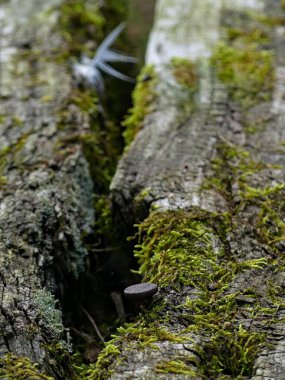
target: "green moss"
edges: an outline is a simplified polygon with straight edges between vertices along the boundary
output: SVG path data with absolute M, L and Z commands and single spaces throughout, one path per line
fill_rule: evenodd
M 90 170 L 95 186 L 95 192 L 104 193 L 108 192 L 109 184 L 115 171 L 117 160 L 121 151 L 120 142 L 120 130 L 113 122 L 107 119 L 98 111 L 98 98 L 94 91 L 88 89 L 80 90 L 76 89 L 71 92 L 70 96 L 59 115 L 60 120 L 58 126 L 59 130 L 65 131 L 64 135 L 56 148 L 61 155 L 64 149 L 73 144 L 81 144 L 83 152 L 89 164 Z M 78 114 L 82 114 L 89 126 L 88 132 L 78 132 L 78 123 L 69 117 L 68 106 L 75 105 L 78 110 Z
M 102 196 L 95 197 L 95 220 L 96 218 L 95 224 L 96 232 L 99 234 L 110 234 L 110 231 L 112 231 L 112 222 L 113 224 L 112 218 L 111 201 L 109 197 L 107 196 L 102 195 Z
M 272 51 L 264 50 L 260 49 L 256 44 L 247 44 L 243 46 L 229 46 L 221 42 L 216 48 L 211 59 L 211 61 L 217 73 L 219 79 L 229 87 L 230 95 L 237 101 L 241 103 L 244 107 L 248 107 L 262 101 L 268 101 L 271 99 L 275 77 L 274 74 L 274 61 Z
M 208 274 L 205 268 L 212 265 L 215 266 L 216 257 L 212 254 L 211 227 L 204 223 L 206 219 L 212 219 L 212 216 L 202 212 L 197 212 L 189 213 L 180 211 L 162 214 L 158 213 L 154 214 L 139 225 L 140 244 L 136 245 L 135 250 L 135 254 L 140 265 L 139 274 L 143 276 L 144 280 L 152 282 L 156 282 L 163 286 L 171 284 L 191 285 L 203 282 L 206 287 Z
M 184 342 L 188 333 L 202 332 L 207 338 L 199 353 L 203 363 L 202 375 L 206 377 L 229 376 L 251 376 L 254 361 L 265 340 L 264 336 L 244 327 L 240 322 L 240 310 L 248 310 L 256 317 L 265 313 L 257 295 L 244 291 L 245 295 L 251 294 L 252 304 L 241 307 L 237 299 L 238 294 L 230 294 L 226 293 L 237 274 L 247 270 L 261 271 L 270 264 L 268 258 L 262 258 L 242 261 L 228 256 L 226 238 L 234 227 L 234 219 L 226 214 L 218 215 L 194 210 L 187 212 L 181 211 L 153 214 L 138 227 L 140 240 L 135 253 L 140 265 L 139 272 L 146 281 L 155 281 L 161 286 L 190 286 L 196 290 L 198 297 L 194 300 L 190 298 L 177 307 L 181 312 L 180 316 L 188 327 L 179 335 L 161 329 L 155 320 L 163 321 L 157 310 L 150 311 L 147 317 L 140 317 L 140 321 L 118 329 L 118 335 L 110 341 L 100 355 L 97 364 L 80 368 L 81 379 L 106 379 L 113 371 L 119 360 L 125 359 L 122 347 L 157 349 L 156 342 L 163 340 L 178 342 Z M 220 45 L 216 48 L 212 60 L 220 79 L 229 86 L 232 97 L 246 107 L 270 99 L 274 77 L 273 70 L 273 54 L 262 46 L 268 43 L 267 36 L 258 30 L 250 36 L 239 30 L 232 30 L 228 37 L 233 46 Z M 272 200 L 283 193 L 283 188 L 264 186 L 255 191 L 247 184 L 247 180 L 266 167 L 252 160 L 248 153 L 237 148 L 221 144 L 218 148 L 217 157 L 213 163 L 213 177 L 208 179 L 207 186 L 225 196 L 232 206 L 235 217 L 241 209 L 257 202 L 263 211 L 267 207 L 274 210 L 272 216 L 275 227 L 280 221 L 280 215 L 273 204 L 266 204 L 266 198 Z M 127 145 L 131 142 L 138 131 L 142 127 L 145 116 L 153 110 L 156 98 L 155 89 L 157 79 L 152 67 L 146 67 L 140 76 L 133 95 L 134 106 L 124 124 L 126 128 L 124 135 Z M 94 121 L 94 136 L 79 136 L 79 142 L 100 148 L 89 155 L 89 162 L 95 161 L 101 147 L 98 143 L 102 131 L 98 131 L 96 98 L 85 94 L 71 101 Z M 175 358 L 157 366 L 156 371 L 162 373 L 192 374 L 190 359 Z M 173 73 L 182 85 L 193 88 L 197 85 L 192 64 L 188 65 L 188 72 L 185 64 L 177 62 Z M 271 312 L 273 316 L 278 306 L 277 290 L 273 285 L 267 297 L 276 300 Z M 98 209 L 109 218 L 108 202 L 98 201 Z M 240 187 L 240 199 L 235 201 L 232 189 L 237 180 Z M 267 211 L 265 215 L 260 215 L 259 223 L 266 228 L 269 224 Z M 276 236 L 276 231 L 272 232 L 270 227 L 268 241 Z M 213 241 L 220 241 L 219 247 L 213 250 Z M 280 239 L 283 226 L 280 225 L 277 235 Z
M 204 289 L 212 283 L 221 284 L 226 280 L 229 281 L 238 273 L 248 269 L 256 268 L 261 269 L 268 264 L 268 260 L 264 258 L 250 260 L 236 261 L 226 261 L 225 265 L 221 265 L 220 260 L 224 259 L 224 250 L 222 246 L 220 252 L 213 252 L 213 238 L 219 225 L 219 233 L 223 237 L 231 228 L 227 214 L 221 215 L 217 215 L 193 210 L 191 213 L 182 211 L 163 213 L 164 214 L 156 213 L 152 215 L 139 225 L 140 244 L 136 245 L 135 250 L 135 254 L 140 265 L 139 274 L 143 277 L 144 281 L 155 282 L 162 286 L 174 285 L 176 288 L 178 285 L 200 287 Z
M 285 231 L 285 224 L 283 218 L 283 214 L 285 210 L 285 205 L 284 198 L 285 194 L 284 187 L 284 183 L 271 186 L 262 186 L 254 188 L 246 184 L 240 191 L 241 202 L 239 207 L 244 208 L 249 205 L 254 205 L 259 208 L 259 212 L 256 218 L 256 230 L 258 239 L 276 251 L 277 255 L 279 252 L 279 242 L 284 241 Z
M 6 147 L 0 150 L 0 157 L 2 161 L 7 155 L 8 154 L 10 153 L 10 147 Z
M 108 25 L 105 25 L 108 27 L 108 31 L 113 29 L 121 22 L 128 19 L 129 7 L 129 0 L 105 0 L 103 4 L 102 5 L 102 14 L 104 15 L 104 19 L 108 21 Z
M 7 116 L 4 114 L 0 114 L 0 124 L 3 124 L 6 120 Z
M 75 366 L 76 359 L 76 355 L 71 356 L 70 351 L 70 346 L 68 351 L 66 345 L 58 342 L 54 343 L 45 345 L 45 348 L 49 354 L 51 359 L 50 362 L 51 367 L 56 378 L 65 378 L 71 380 L 77 380 Z M 68 338 L 69 340 L 69 335 Z
M 277 195 L 280 191 L 284 189 L 285 185 L 285 184 L 278 184 L 274 186 L 266 186 L 262 188 L 254 188 L 250 186 L 246 185 L 244 187 L 240 193 L 240 194 L 245 201 L 250 201 L 258 199 L 263 199 L 268 198 L 268 197 Z
M 226 35 L 226 37 L 228 42 L 232 44 L 235 43 L 246 46 L 246 45 L 250 45 L 254 44 L 263 47 L 269 44 L 270 42 L 270 37 L 269 35 L 264 29 L 256 27 L 255 28 L 251 28 L 248 30 L 236 27 L 229 27 L 225 29 Z
M 22 120 L 18 117 L 17 116 L 13 116 L 12 119 L 12 126 L 15 127 L 22 127 L 23 125 L 23 120 Z
M 153 320 L 154 316 L 151 311 L 150 314 L 136 323 L 132 323 L 122 327 L 118 328 L 119 337 L 125 340 L 131 341 L 136 340 L 139 344 L 139 348 L 149 347 L 155 349 L 159 349 L 154 343 L 160 341 L 169 341 L 179 343 L 184 343 L 185 341 L 183 338 L 159 326 L 155 320 Z
M 59 21 L 59 25 L 65 44 L 64 48 L 59 54 L 59 59 L 65 60 L 71 56 L 79 56 L 83 53 L 89 55 L 93 55 L 96 48 L 105 36 L 121 22 L 127 18 L 128 8 L 128 4 L 126 0 L 121 0 L 117 1 L 111 0 L 107 0 L 103 2 L 99 1 L 81 0 L 66 0 L 59 6 L 59 12 L 60 16 Z
M 283 300 L 279 289 L 273 284 L 268 284 L 268 292 L 264 297 L 271 308 L 264 308 L 260 297 L 253 289 L 245 288 L 242 292 L 228 293 L 232 283 L 240 273 L 247 271 L 261 272 L 270 265 L 276 266 L 276 271 L 284 270 L 280 262 L 273 263 L 267 256 L 253 259 L 243 259 L 231 256 L 227 250 L 227 238 L 235 229 L 234 219 L 237 217 L 238 209 L 232 214 L 215 214 L 195 209 L 191 211 L 175 211 L 153 214 L 138 226 L 140 243 L 136 247 L 136 253 L 140 266 L 139 272 L 145 281 L 157 282 L 161 287 L 171 286 L 175 289 L 188 286 L 195 290 L 196 297 L 187 299 L 181 304 L 174 307 L 175 313 L 186 327 L 178 334 L 161 330 L 160 326 L 169 323 L 172 314 L 166 314 L 172 308 L 162 302 L 147 313 L 138 322 L 119 329 L 118 335 L 112 342 L 115 346 L 115 354 L 111 361 L 104 361 L 102 365 L 95 366 L 94 379 L 105 379 L 116 364 L 117 357 L 124 361 L 124 355 L 121 351 L 122 346 L 127 347 L 157 349 L 156 342 L 163 340 L 184 343 L 197 334 L 202 334 L 206 340 L 194 348 L 202 362 L 197 362 L 197 358 L 174 358 L 159 364 L 154 370 L 159 373 L 167 373 L 186 374 L 194 377 L 199 375 L 208 378 L 216 378 L 220 376 L 235 378 L 252 375 L 255 358 L 266 343 L 265 334 L 256 331 L 242 324 L 243 313 L 250 314 L 252 320 L 262 318 L 264 328 L 275 322 L 275 317 Z M 264 198 L 270 197 L 283 190 L 283 186 L 275 186 L 274 189 L 265 188 L 261 193 Z M 245 151 L 242 156 L 244 170 L 248 159 L 250 170 L 260 168 Z M 223 151 L 229 160 L 236 160 L 236 150 L 231 146 L 226 153 L 224 146 Z M 108 355 L 104 350 L 101 356 L 107 360 Z M 247 201 L 252 202 L 251 195 Z M 214 249 L 213 242 L 217 242 Z
M 63 144 L 58 147 L 63 151 L 68 143 L 72 144 L 77 143 L 81 144 L 85 155 L 90 165 L 90 171 L 96 187 L 94 192 L 107 192 L 112 177 L 114 173 L 118 157 L 121 152 L 121 143 L 120 128 L 103 113 L 99 111 L 98 100 L 95 90 L 78 88 L 73 89 L 67 102 L 62 108 L 60 115 L 59 129 L 63 130 L 67 133 L 76 130 L 77 138 L 74 134 L 70 139 L 66 138 L 62 139 Z M 83 51 L 86 55 L 94 55 L 96 48 L 105 35 L 115 26 L 125 18 L 127 10 L 125 0 L 116 1 L 108 0 L 104 3 L 85 0 L 68 0 L 63 3 L 60 8 L 60 20 L 59 27 L 65 42 L 64 60 L 70 57 L 81 55 Z M 82 113 L 87 116 L 86 121 L 90 126 L 88 133 L 78 133 L 78 125 L 73 125 L 73 121 L 69 119 L 68 105 L 75 104 Z M 105 23 L 108 18 L 108 24 Z
M 105 20 L 101 13 L 97 2 L 91 2 L 80 0 L 69 0 L 62 3 L 59 11 L 60 13 L 59 25 L 64 39 L 66 43 L 66 55 L 77 55 L 84 51 L 88 51 L 89 47 L 87 45 L 88 41 L 93 40 L 93 43 L 103 37 L 102 30 Z
M 54 380 L 54 377 L 47 376 L 40 371 L 39 371 L 37 363 L 32 363 L 28 358 L 24 357 L 20 357 L 10 354 L 8 354 L 0 359 L 0 378 L 2 379 L 13 380 L 17 379 L 18 380 Z
M 98 99 L 95 89 L 91 90 L 86 88 L 75 88 L 71 92 L 68 100 L 59 113 L 59 129 L 65 130 L 65 135 L 76 130 L 77 138 L 77 142 L 74 134 L 69 140 L 66 138 L 62 139 L 63 144 L 59 147 L 63 152 L 68 143 L 73 144 L 80 143 L 90 166 L 91 173 L 95 186 L 95 192 L 102 193 L 108 192 L 108 187 L 115 170 L 117 160 L 122 149 L 121 132 L 119 127 L 102 110 L 102 104 L 98 105 Z M 127 2 L 123 0 L 118 1 L 108 0 L 101 2 L 85 0 L 67 0 L 59 7 L 60 17 L 59 28 L 65 41 L 65 45 L 63 51 L 59 52 L 59 56 L 63 56 L 65 63 L 68 58 L 84 54 L 93 56 L 99 43 L 100 43 L 106 34 L 126 18 L 127 10 Z M 88 133 L 78 133 L 78 120 L 74 122 L 70 118 L 68 109 L 69 105 L 76 105 L 78 108 L 78 114 L 82 113 L 87 117 L 83 120 L 91 127 Z
M 213 66 L 220 81 L 226 85 L 233 100 L 240 103 L 245 109 L 262 102 L 271 100 L 275 78 L 274 61 L 274 55 L 271 49 L 273 44 L 272 39 L 272 30 L 259 19 L 262 16 L 258 13 L 245 12 L 242 16 L 234 13 L 233 25 L 231 25 L 231 19 L 232 15 L 225 15 L 227 25 L 224 28 L 225 41 L 217 44 L 210 61 Z
M 68 102 L 68 104 L 74 104 L 78 106 L 83 112 L 91 116 L 96 115 L 97 115 L 98 111 L 98 99 L 97 94 L 93 91 L 89 89 L 82 90 L 76 89 L 74 89 L 70 95 Z
M 177 57 L 173 57 L 171 61 L 171 65 L 173 68 L 173 74 L 178 83 L 185 87 L 190 91 L 193 92 L 197 91 L 199 82 L 198 81 L 198 75 L 196 65 L 191 60 Z
M 232 378 L 237 378 L 243 376 L 251 376 L 254 361 L 261 349 L 264 347 L 265 335 L 261 333 L 251 332 L 243 327 L 242 325 L 234 326 L 234 330 L 230 325 L 227 330 L 226 326 L 218 326 L 214 334 L 213 333 L 213 329 L 211 327 L 211 338 L 207 344 L 203 347 L 202 358 L 202 363 L 204 363 L 204 375 L 208 378 L 217 378 L 220 374 L 224 374 Z
M 117 358 L 120 354 L 120 351 L 117 340 L 114 338 L 107 343 L 104 349 L 100 354 L 96 363 L 91 365 L 82 372 L 80 373 L 81 379 L 96 380 L 102 380 L 107 378 L 114 372 L 113 367 Z
M 6 169 L 9 162 L 13 162 L 13 165 L 17 165 L 19 168 L 22 164 L 23 154 L 23 148 L 24 148 L 29 135 L 27 134 L 23 134 L 19 139 L 12 144 L 1 149 L 0 152 L 0 186 L 5 186 L 7 182 L 7 179 L 5 175 L 6 173 Z
M 204 376 L 212 378 L 222 374 L 234 377 L 244 375 L 250 376 L 252 372 L 254 360 L 265 343 L 265 334 L 259 332 L 251 331 L 243 326 L 238 320 L 237 316 L 243 307 L 237 303 L 235 293 L 226 297 L 217 297 L 214 303 L 213 299 L 207 302 L 193 301 L 188 305 L 191 316 L 188 317 L 190 322 L 187 331 L 194 331 L 199 332 L 208 337 L 205 344 L 201 345 L 198 350 Z M 253 310 L 260 310 L 258 303 L 254 303 Z M 271 310 L 271 316 L 277 310 Z
M 283 240 L 285 233 L 285 225 L 283 221 L 283 214 L 285 210 L 285 191 L 283 183 L 268 185 L 262 180 L 262 172 L 265 170 L 273 170 L 279 168 L 273 165 L 268 165 L 254 160 L 249 153 L 242 149 L 234 146 L 222 143 L 217 148 L 217 156 L 212 162 L 212 175 L 205 181 L 204 188 L 214 190 L 225 198 L 232 207 L 232 217 L 235 217 L 241 211 L 247 207 L 256 206 L 259 210 L 255 218 L 255 224 L 256 238 L 263 243 L 268 245 L 278 253 L 279 249 L 278 243 Z M 235 184 L 235 193 L 233 193 L 233 184 Z M 260 183 L 255 180 L 260 176 Z M 254 180 L 254 186 L 249 185 Z
M 248 13 L 252 19 L 267 27 L 272 28 L 285 25 L 285 19 L 284 14 L 282 14 L 282 4 L 280 4 L 280 10 L 281 12 L 279 14 L 271 15 L 262 14 L 252 11 L 248 12 Z
M 140 74 L 137 79 L 137 83 L 132 95 L 133 101 L 134 106 L 129 110 L 129 114 L 125 120 L 122 124 L 125 128 L 123 135 L 127 146 L 132 142 L 135 136 L 142 127 L 145 116 L 153 110 L 154 110 L 156 97 L 155 88 L 157 82 L 157 78 L 153 66 L 147 66 L 142 69 Z
M 233 183 L 237 182 L 241 185 L 245 185 L 249 177 L 256 173 L 258 173 L 267 166 L 252 159 L 247 151 L 239 147 L 221 142 L 216 148 L 217 153 L 215 158 L 211 162 L 212 173 L 206 180 L 204 183 L 203 188 L 208 189 L 213 189 L 224 197 L 227 201 L 232 202 L 233 195 L 232 190 Z
M 195 378 L 196 375 L 197 377 L 197 373 L 192 370 L 194 369 L 191 369 L 191 366 L 187 365 L 184 361 L 180 360 L 172 360 L 168 361 L 162 360 L 162 362 L 157 365 L 154 372 L 166 374 L 172 373 L 175 374 L 180 374 L 192 376 Z M 193 359 L 193 358 L 189 357 L 189 360 L 190 364 Z
M 151 189 L 152 188 L 145 188 L 140 191 L 138 195 L 136 195 L 134 201 L 135 199 L 135 202 L 139 204 L 148 196 Z
M 141 265 L 139 271 L 145 281 L 157 282 L 162 287 L 171 285 L 175 288 L 182 286 L 189 286 L 196 289 L 198 297 L 193 299 L 189 298 L 181 305 L 176 308 L 180 321 L 184 319 L 184 324 L 189 326 L 179 336 L 187 340 L 187 333 L 198 333 L 208 336 L 206 343 L 197 348 L 202 365 L 197 365 L 203 376 L 214 377 L 222 374 L 234 377 L 239 376 L 248 376 L 252 374 L 254 360 L 265 342 L 265 335 L 248 329 L 240 323 L 240 314 L 244 310 L 250 311 L 253 318 L 265 313 L 257 296 L 250 289 L 245 289 L 242 294 L 245 300 L 249 299 L 249 304 L 245 302 L 245 306 L 240 306 L 239 293 L 227 294 L 230 285 L 239 273 L 252 270 L 261 271 L 270 265 L 270 260 L 266 257 L 254 259 L 243 260 L 228 256 L 226 240 L 228 235 L 235 227 L 233 223 L 236 214 L 213 214 L 194 209 L 190 212 L 179 211 L 153 214 L 139 226 L 140 243 L 136 248 L 136 255 Z M 281 303 L 278 299 L 266 313 L 273 317 Z M 232 146 L 227 155 L 236 159 Z M 213 241 L 220 240 L 219 249 L 213 247 Z M 279 289 L 272 288 L 268 300 Z M 183 359 L 184 367 L 189 369 L 189 363 Z M 172 366 L 165 368 L 162 364 L 161 371 L 168 371 Z M 274 194 L 268 188 L 263 194 Z M 244 153 L 243 160 L 250 157 Z M 272 319 L 268 318 L 266 323 L 272 323 Z M 257 165 L 250 161 L 253 168 Z
M 88 379 L 92 380 L 105 379 L 113 373 L 114 367 L 120 364 L 125 358 L 121 352 L 122 345 L 129 347 L 133 346 L 137 349 L 143 349 L 147 347 L 151 349 L 157 350 L 158 346 L 154 343 L 164 341 L 169 341 L 177 343 L 181 343 L 186 342 L 184 338 L 161 327 L 152 319 L 153 315 L 151 311 L 150 313 L 135 323 L 128 324 L 119 328 L 116 335 L 114 335 L 112 340 L 107 343 L 104 349 L 100 354 L 97 363 L 89 368 L 86 373 Z
M 7 183 L 7 177 L 3 176 L 0 176 L 0 187 L 3 186 L 5 186 Z
M 271 120 L 270 119 L 268 115 L 266 116 L 257 116 L 252 120 L 247 120 L 246 115 L 243 116 L 245 116 L 243 121 L 244 129 L 245 133 L 248 135 L 252 135 L 265 130 L 267 126 L 267 122 Z

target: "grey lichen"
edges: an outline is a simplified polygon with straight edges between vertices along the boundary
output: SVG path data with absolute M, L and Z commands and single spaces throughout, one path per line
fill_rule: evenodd
M 39 289 L 35 291 L 34 297 L 34 301 L 35 309 L 38 313 L 38 317 L 40 320 L 39 325 L 43 327 L 44 329 L 48 329 L 54 339 L 60 341 L 63 346 L 67 345 L 66 341 L 62 341 L 63 335 L 65 330 L 62 324 L 62 312 L 58 308 L 58 303 L 55 298 L 51 293 L 44 289 Z M 68 350 L 71 348 L 67 346 Z

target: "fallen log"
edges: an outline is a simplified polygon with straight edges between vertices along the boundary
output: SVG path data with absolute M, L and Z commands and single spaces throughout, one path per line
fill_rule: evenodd
M 269 0 L 249 1 L 224 1 L 158 0 L 155 23 L 149 42 L 146 63 L 149 65 L 141 76 L 134 97 L 136 102 L 125 124 L 128 128 L 125 136 L 135 136 L 121 160 L 111 186 L 114 206 L 126 224 L 139 223 L 135 254 L 140 266 L 139 271 L 143 281 L 158 283 L 159 290 L 150 309 L 144 312 L 133 322 L 119 329 L 118 333 L 101 354 L 97 364 L 90 373 L 93 379 L 199 379 L 210 378 L 283 379 L 285 370 L 284 339 L 284 212 L 284 16 L 284 3 Z
M 0 287 L 0 377 L 4 379 L 71 379 L 74 375 L 71 356 L 71 345 L 68 331 L 64 328 L 58 298 L 62 300 L 70 278 L 77 278 L 84 269 L 84 262 L 87 252 L 83 237 L 93 232 L 94 218 L 92 168 L 84 155 L 84 147 L 92 146 L 96 150 L 97 137 L 94 133 L 94 113 L 96 116 L 96 94 L 78 89 L 73 78 L 69 59 L 72 54 L 79 53 L 102 23 L 102 17 L 93 11 L 98 8 L 98 3 L 86 2 L 78 4 L 57 0 L 44 1 L 32 0 L 1 1 L 0 8 L 0 52 L 1 74 L 0 95 L 1 99 L 0 120 Z M 70 26 L 72 22 L 76 24 L 84 23 L 85 29 L 71 38 Z M 89 33 L 89 38 L 84 39 L 83 33 Z M 93 155 L 92 160 L 98 159 Z

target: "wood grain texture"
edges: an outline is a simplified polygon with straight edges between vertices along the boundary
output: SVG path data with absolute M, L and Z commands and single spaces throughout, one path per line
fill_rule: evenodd
M 82 241 L 82 236 L 89 233 L 94 220 L 92 195 L 93 187 L 88 164 L 82 152 L 80 144 L 61 144 L 66 131 L 58 127 L 62 121 L 61 116 L 64 111 L 66 120 L 70 120 L 78 127 L 77 134 L 88 131 L 88 121 L 77 106 L 68 103 L 71 89 L 71 76 L 64 61 L 58 59 L 63 50 L 63 41 L 58 27 L 59 7 L 62 2 L 58 0 L 44 1 L 40 0 L 2 1 L 0 5 L 1 42 L 1 79 L 0 92 L 1 96 L 0 153 L 1 160 L 0 215 L 0 295 L 0 356 L 10 353 L 26 357 L 40 364 L 40 368 L 57 378 L 66 378 L 69 372 L 63 374 L 63 363 L 56 348 L 68 354 L 70 348 L 61 319 L 60 305 L 56 304 L 54 294 L 61 295 L 68 275 L 77 276 L 84 268 L 84 258 L 87 253 Z
M 284 80 L 284 42 L 285 30 L 282 21 L 284 15 L 277 1 L 209 1 L 201 2 L 160 0 L 157 4 L 156 19 L 149 43 L 147 62 L 153 64 L 159 78 L 156 90 L 158 95 L 153 111 L 145 117 L 143 127 L 121 160 L 111 186 L 113 201 L 126 223 L 140 222 L 149 212 L 152 216 L 160 215 L 165 222 L 165 229 L 170 234 L 175 232 L 163 217 L 169 210 L 187 211 L 190 219 L 192 211 L 229 216 L 231 227 L 225 229 L 218 221 L 210 234 L 212 238 L 212 252 L 228 252 L 216 264 L 228 274 L 232 263 L 243 265 L 251 260 L 267 263 L 258 268 L 251 265 L 235 273 L 218 298 L 205 290 L 210 284 L 205 278 L 204 290 L 199 282 L 182 287 L 176 280 L 160 287 L 160 296 L 153 305 L 160 308 L 156 315 L 156 325 L 186 339 L 181 343 L 155 337 L 156 348 L 145 346 L 137 336 L 129 337 L 128 330 L 119 334 L 116 345 L 121 349 L 109 368 L 114 372 L 109 379 L 189 379 L 220 378 L 283 379 L 285 370 L 284 331 L 284 235 L 282 231 L 277 239 L 265 239 L 276 227 L 271 218 L 271 207 L 275 209 L 282 225 L 285 211 L 281 203 L 284 192 Z M 231 89 L 219 80 L 206 57 L 214 55 L 215 41 L 225 41 L 226 30 L 254 29 L 259 19 L 270 37 L 266 49 L 273 51 L 275 79 L 272 83 L 272 94 L 270 99 L 257 100 L 260 94 L 256 94 L 256 102 L 250 106 L 242 107 L 243 98 L 238 101 L 231 96 Z M 227 360 L 235 349 L 230 347 L 214 376 L 209 369 L 213 357 L 223 351 L 227 341 L 234 341 L 243 328 L 256 336 L 265 336 L 265 341 L 252 359 L 250 371 L 231 372 Z M 199 67 L 200 87 L 194 110 L 188 113 L 183 106 L 188 101 L 184 91 L 174 80 L 170 66 L 171 58 L 177 54 L 195 61 Z M 197 298 L 206 305 L 208 293 L 208 305 L 216 316 L 215 324 L 205 310 L 205 329 L 201 328 L 198 316 L 203 317 L 203 310 L 197 306 Z M 143 270 L 144 280 L 156 279 L 159 283 L 164 268 L 150 264 L 151 274 Z M 165 237 L 155 240 L 155 223 L 149 230 L 149 245 L 157 252 Z M 221 306 L 226 298 L 231 296 L 236 300 L 230 309 L 236 312 L 227 319 Z M 217 346 L 216 353 L 211 345 L 218 336 L 224 336 L 228 328 L 228 337 Z M 224 177 L 221 188 L 206 185 L 209 179 L 220 179 Z M 251 304 L 252 300 L 244 299 L 246 292 L 254 294 L 254 303 L 259 309 L 258 314 Z M 210 279 L 213 275 L 213 267 L 202 260 Z M 170 247 L 160 253 L 166 257 L 180 246 Z M 193 308 L 184 306 L 186 297 L 191 300 Z M 276 298 L 269 293 L 274 287 Z M 165 272 L 169 269 L 165 257 Z M 249 133 L 248 124 L 255 128 Z M 161 362 L 167 362 L 168 366 L 161 367 Z M 268 24 L 268 17 L 275 21 Z M 245 158 L 247 165 L 240 164 Z M 244 345 L 242 354 L 247 353 Z M 181 246 L 185 238 L 182 234 Z M 189 318 L 185 323 L 185 313 Z M 269 314 L 274 309 L 274 316 Z M 146 317 L 137 320 L 145 321 Z M 207 318 L 211 326 L 207 326 Z

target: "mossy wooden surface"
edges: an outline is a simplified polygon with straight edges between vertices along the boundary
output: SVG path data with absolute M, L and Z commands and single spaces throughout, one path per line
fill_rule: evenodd
M 53 380 L 53 377 L 47 376 L 40 372 L 36 364 L 32 363 L 30 360 L 25 357 L 18 357 L 14 355 L 9 354 L 3 359 L 1 359 L 1 363 L 0 376 L 2 379 L 6 379 L 31 380 L 31 379 L 36 380 Z
M 0 319 L 0 350 L 1 362 L 0 377 L 7 379 L 72 379 L 76 376 L 71 355 L 71 345 L 69 333 L 63 326 L 60 305 L 55 296 L 62 300 L 67 284 L 67 278 L 76 278 L 84 271 L 87 251 L 83 238 L 93 232 L 95 222 L 93 193 L 95 188 L 105 193 L 114 169 L 114 161 L 118 151 L 115 145 L 117 130 L 109 120 L 102 131 L 99 119 L 96 92 L 78 86 L 71 74 L 72 59 L 79 59 L 81 53 L 93 54 L 107 29 L 112 27 L 122 19 L 118 15 L 124 8 L 123 2 L 113 2 L 113 8 L 98 1 L 17 0 L 0 2 L 1 30 L 1 80 L 0 95 L 1 99 L 0 136 L 0 241 L 1 261 L 0 280 L 1 296 Z M 115 16 L 108 27 L 102 14 L 102 8 Z
M 159 0 L 153 36 L 160 34 L 160 50 L 152 51 L 154 68 L 159 74 L 159 90 L 169 79 L 170 55 L 167 37 L 183 45 L 184 30 L 189 31 L 184 41 L 190 41 L 185 51 L 195 50 L 192 57 L 196 63 L 199 84 L 191 112 L 184 114 L 184 119 L 174 118 L 167 105 L 184 109 L 177 101 L 176 84 L 172 81 L 172 92 L 158 92 L 157 104 L 164 104 L 165 116 L 153 110 L 144 120 L 144 126 L 120 162 L 112 186 L 113 201 L 127 223 L 137 222 L 137 244 L 134 251 L 139 263 L 142 281 L 152 281 L 160 284 L 160 291 L 149 310 L 115 336 L 112 342 L 118 350 L 110 362 L 99 361 L 96 370 L 100 379 L 206 379 L 282 379 L 285 368 L 284 341 L 284 215 L 284 85 L 284 27 L 283 23 L 284 3 L 269 0 L 246 2 L 214 1 L 212 11 L 194 1 L 187 2 L 192 11 L 184 15 L 185 26 L 180 18 L 167 20 L 169 1 Z M 173 334 L 181 341 L 164 340 L 152 333 L 152 322 Z M 217 19 L 211 19 L 210 24 L 199 19 L 199 35 L 188 26 L 193 16 L 208 13 L 209 18 L 216 15 Z M 137 334 L 132 335 L 131 330 L 144 328 L 146 319 L 150 327 L 148 336 L 153 338 L 150 346 Z M 209 41 L 206 36 L 212 27 L 216 41 Z M 158 41 L 151 40 L 150 45 L 154 46 Z
M 115 135 L 113 123 L 99 128 L 97 94 L 73 87 L 67 62 L 69 55 L 92 54 L 98 42 L 91 41 L 95 30 L 100 37 L 107 26 L 95 3 L 72 0 L 72 6 L 59 0 L 45 1 L 1 1 L 1 21 L 5 28 L 1 48 L 1 80 L 0 191 L 1 306 L 0 310 L 1 346 L 0 377 L 47 379 L 160 379 L 249 378 L 258 380 L 271 377 L 281 380 L 285 370 L 284 345 L 284 212 L 284 48 L 284 3 L 271 0 L 241 1 L 206 1 L 198 6 L 196 1 L 159 0 L 157 20 L 166 20 L 164 32 L 169 31 L 171 37 L 161 39 L 154 58 L 148 58 L 156 74 L 150 101 L 139 91 L 134 108 L 131 131 L 133 142 L 121 162 L 112 185 L 113 201 L 127 225 L 138 221 L 135 252 L 140 266 L 138 270 L 144 280 L 157 282 L 161 287 L 149 310 L 132 323 L 121 327 L 100 355 L 96 365 L 71 364 L 69 337 L 63 326 L 54 293 L 60 294 L 65 285 L 65 273 L 76 277 L 83 269 L 87 250 L 81 239 L 94 227 L 92 176 L 101 192 L 106 192 L 118 151 L 116 145 L 103 140 Z M 105 216 L 105 223 L 98 227 L 105 233 L 109 223 L 108 203 L 102 200 L 96 206 Z M 179 57 L 179 49 L 165 49 L 167 40 L 180 47 L 187 43 L 186 56 Z M 110 15 L 124 12 L 124 4 L 111 0 Z M 177 8 L 183 17 L 178 22 L 166 12 L 169 6 Z M 148 78 L 141 78 L 143 90 Z
M 144 119 L 147 114 L 155 107 L 155 86 L 157 79 L 155 72 L 152 66 L 147 66 L 142 69 L 140 74 L 137 79 L 136 87 L 133 93 L 133 101 L 134 107 L 129 110 L 126 118 L 123 123 L 125 130 L 123 134 L 125 141 L 126 147 L 130 144 L 138 132 L 143 126 Z

